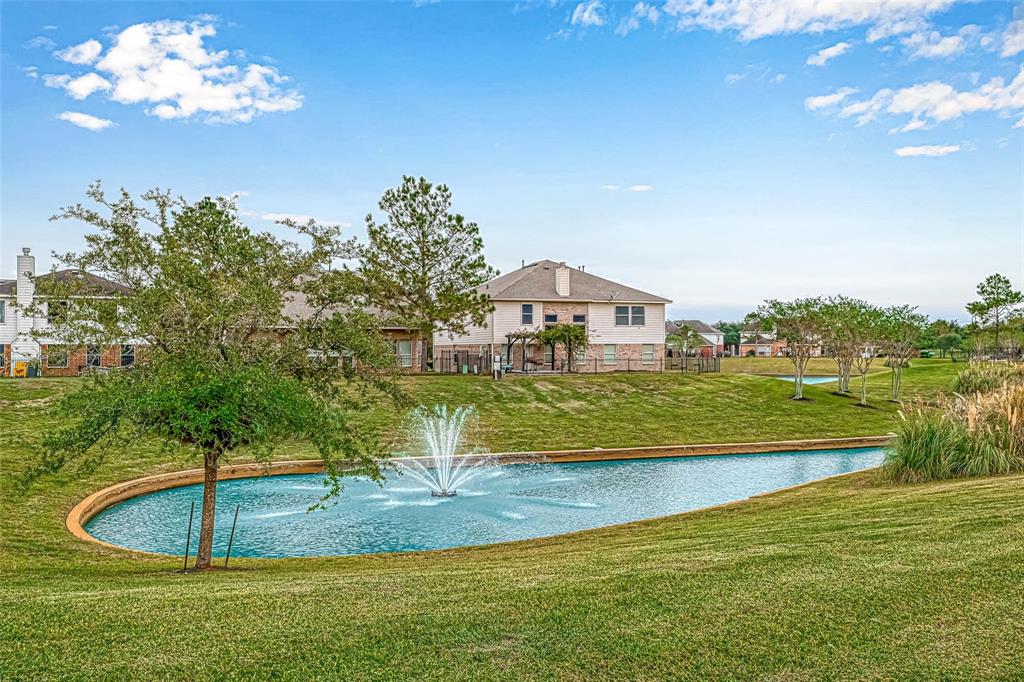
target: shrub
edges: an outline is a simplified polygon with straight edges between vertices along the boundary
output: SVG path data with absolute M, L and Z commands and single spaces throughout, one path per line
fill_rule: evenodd
M 1024 471 L 1024 384 L 1006 384 L 995 390 L 947 401 L 935 409 L 920 404 L 901 414 L 902 420 L 894 439 L 887 448 L 882 470 L 885 476 L 893 481 L 908 482 L 971 476 L 982 476 Z
M 973 363 L 958 374 L 954 384 L 954 392 L 965 396 L 992 391 L 1008 383 L 1015 384 L 1024 382 L 1024 365 L 1016 364 L 990 363 Z

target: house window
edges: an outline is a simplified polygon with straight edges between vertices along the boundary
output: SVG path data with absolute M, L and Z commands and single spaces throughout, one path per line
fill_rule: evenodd
M 615 326 L 629 326 L 629 306 L 615 306 Z
M 554 358 L 553 353 L 553 347 L 549 344 L 544 344 L 544 364 L 548 366 L 552 366 Z
M 101 367 L 101 352 L 99 347 L 91 345 L 87 347 L 86 356 L 86 365 L 89 367 Z
M 544 323 L 557 323 L 558 319 L 557 314 L 549 313 L 544 315 Z
M 572 320 L 574 324 L 586 324 L 586 314 L 573 314 Z
M 617 354 L 616 356 L 617 349 L 616 344 L 604 344 L 603 348 L 604 360 L 604 365 L 612 365 L 617 364 Z
M 645 326 L 645 306 L 632 306 L 631 311 L 631 324 L 637 326 Z
M 0 344 L 0 367 L 6 367 L 6 344 Z
M 642 363 L 653 363 L 655 360 L 655 348 L 654 344 L 643 344 L 642 349 Z
M 396 342 L 396 354 L 399 366 L 404 367 L 412 367 L 412 340 L 400 340 Z
M 67 347 L 62 345 L 48 345 L 45 359 L 47 368 L 67 368 L 69 361 L 69 353 Z
M 121 345 L 120 360 L 120 367 L 125 368 L 134 366 L 135 362 L 135 350 L 133 345 L 127 344 Z
M 533 304 L 521 304 L 521 323 L 525 325 L 533 325 Z
M 584 345 L 576 349 L 575 354 L 575 360 L 577 365 L 581 365 L 587 362 L 587 347 Z
M 4 323 L 5 321 L 6 305 L 6 301 L 0 301 L 0 324 Z

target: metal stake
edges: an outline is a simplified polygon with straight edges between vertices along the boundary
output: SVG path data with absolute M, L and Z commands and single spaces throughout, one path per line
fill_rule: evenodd
M 186 547 L 184 555 L 184 559 L 183 572 L 187 572 L 187 566 L 190 547 L 191 533 L 193 522 L 195 503 L 194 499 L 191 504 L 191 505 L 187 536 L 186 543 Z
M 227 567 L 232 547 L 240 504 L 241 503 L 237 503 L 234 515 L 231 531 L 229 537 L 229 541 L 225 558 L 224 566 Z

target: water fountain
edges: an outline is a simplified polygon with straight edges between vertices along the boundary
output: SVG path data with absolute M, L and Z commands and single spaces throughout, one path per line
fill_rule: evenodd
M 421 440 L 425 456 L 416 458 L 397 458 L 392 460 L 399 469 L 430 488 L 432 497 L 454 497 L 458 489 L 480 473 L 483 465 L 488 464 L 488 459 L 482 456 L 458 452 L 466 420 L 475 414 L 474 407 L 458 407 L 449 412 L 447 405 L 439 405 L 430 410 L 421 406 L 414 411 L 412 417 L 416 436 Z

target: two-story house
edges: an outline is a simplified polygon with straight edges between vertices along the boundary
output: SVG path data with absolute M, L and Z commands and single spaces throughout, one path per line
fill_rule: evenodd
M 500 356 L 502 365 L 515 372 L 562 368 L 566 359 L 558 357 L 558 352 L 528 337 L 548 325 L 560 323 L 578 324 L 587 328 L 589 345 L 579 353 L 575 364 L 582 372 L 631 371 L 658 371 L 663 364 L 665 347 L 665 309 L 668 299 L 599 277 L 561 262 L 541 260 L 491 280 L 477 289 L 489 297 L 494 306 L 484 326 L 472 325 L 463 336 L 440 333 L 434 335 L 435 367 L 442 366 L 441 357 L 456 350 L 486 357 Z
M 82 278 L 90 290 L 100 295 L 111 295 L 128 292 L 127 287 L 92 274 L 69 269 L 44 274 L 37 277 L 35 273 L 35 259 L 28 248 L 23 248 L 21 254 L 17 256 L 17 277 L 13 280 L 0 280 L 0 376 L 72 376 L 88 371 L 132 366 L 135 362 L 136 345 L 132 343 L 126 343 L 101 346 L 72 347 L 46 333 L 50 326 L 49 314 L 56 314 L 57 304 L 45 301 L 36 294 L 36 281 L 52 278 L 62 281 L 72 278 Z
M 694 349 L 690 352 L 697 352 L 706 357 L 721 356 L 724 351 L 724 332 L 699 320 L 677 320 L 666 322 L 666 334 L 671 335 L 682 327 L 687 326 L 696 331 L 703 341 L 699 348 Z

